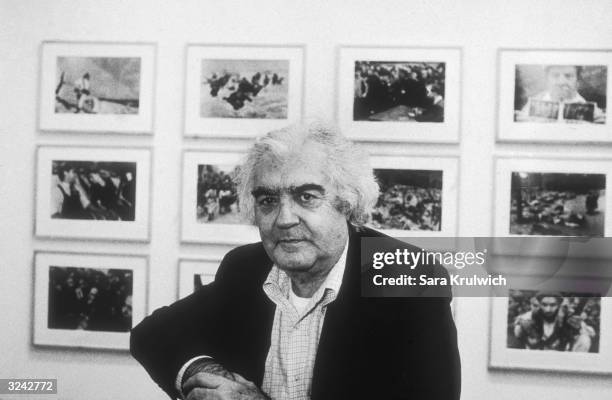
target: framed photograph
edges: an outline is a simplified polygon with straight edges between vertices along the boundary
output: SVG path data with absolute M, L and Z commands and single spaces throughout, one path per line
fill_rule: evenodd
M 594 293 L 563 292 L 508 289 L 508 297 L 492 297 L 491 342 L 489 368 L 558 371 L 585 373 L 612 373 L 612 335 L 608 334 L 612 326 L 612 303 L 610 298 Z
M 183 184 L 181 237 L 183 242 L 199 243 L 240 244 L 260 241 L 257 228 L 242 219 L 239 210 L 239 204 L 236 185 L 234 181 L 238 166 L 243 156 L 236 153 L 194 151 L 185 151 L 183 158 Z
M 498 158 L 496 162 L 495 219 L 495 237 L 527 235 L 540 236 L 571 236 L 602 237 L 612 234 L 611 201 L 607 193 L 607 186 L 612 178 L 612 160 L 530 159 Z
M 153 130 L 153 108 L 156 48 L 154 44 L 93 43 L 79 42 L 42 42 L 40 110 L 39 126 L 42 131 L 110 132 L 136 134 L 151 134 Z
M 368 141 L 424 142 L 458 142 L 459 136 L 461 63 L 461 48 L 391 48 L 341 47 L 339 51 L 339 91 L 338 120 L 343 129 L 352 139 Z
M 35 268 L 34 319 L 34 345 L 43 345 L 111 349 L 129 349 L 129 331 L 146 316 L 146 279 L 147 261 L 145 257 L 65 253 L 36 252 L 34 259 Z
M 247 46 L 225 45 L 188 45 L 187 50 L 185 96 L 185 136 L 211 136 L 252 137 L 287 125 L 300 120 L 302 114 L 304 46 Z
M 63 238 L 78 238 L 145 241 L 149 240 L 149 220 L 151 152 L 147 149 L 100 147 L 84 147 L 42 146 L 38 148 L 37 161 L 36 214 L 35 232 L 36 236 Z
M 606 76 L 612 64 L 612 51 L 514 50 L 507 49 L 499 52 L 500 89 L 498 138 L 500 141 L 553 142 L 603 142 L 612 141 L 612 134 L 607 116 L 607 95 L 610 91 L 610 83 Z
M 372 156 L 370 160 L 380 187 L 380 196 L 371 217 L 370 225 L 374 228 L 396 237 L 406 237 L 410 236 L 421 237 L 431 236 L 450 237 L 455 236 L 457 232 L 458 172 L 458 157 L 439 157 L 407 156 L 403 157 L 381 156 Z
M 183 298 L 193 293 L 201 287 L 210 283 L 214 280 L 217 270 L 221 261 L 220 259 L 181 259 L 179 262 L 179 276 L 178 299 Z

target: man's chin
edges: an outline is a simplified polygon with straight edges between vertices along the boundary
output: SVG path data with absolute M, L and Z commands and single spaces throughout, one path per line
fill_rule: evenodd
M 275 263 L 279 268 L 283 270 L 294 271 L 306 271 L 311 267 L 313 263 L 308 263 L 308 257 L 304 257 L 304 254 L 299 254 L 295 252 L 288 252 L 280 251 L 278 250 L 274 252 L 274 256 L 273 258 Z
M 276 251 L 278 251 L 286 253 L 290 253 L 303 252 L 305 247 L 309 244 L 307 241 L 279 241 L 277 245 Z

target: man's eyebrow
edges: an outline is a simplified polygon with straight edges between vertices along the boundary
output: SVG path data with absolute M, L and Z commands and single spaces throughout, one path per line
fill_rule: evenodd
M 291 186 L 289 189 L 290 193 L 300 193 L 306 191 L 312 191 L 312 190 L 320 192 L 321 194 L 325 194 L 325 189 L 322 185 L 311 183 L 307 183 L 309 184 L 305 184 L 298 186 Z
M 259 187 L 254 188 L 251 192 L 251 193 L 254 197 L 258 197 L 264 195 L 278 195 L 280 192 L 280 190 L 273 188 L 259 186 Z

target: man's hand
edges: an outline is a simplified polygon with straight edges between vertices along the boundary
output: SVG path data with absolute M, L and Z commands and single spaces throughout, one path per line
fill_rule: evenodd
M 186 400 L 271 400 L 258 389 L 256 385 L 236 373 L 230 373 L 234 378 L 234 380 L 215 374 L 206 372 L 198 372 L 187 380 L 183 385 L 183 391 L 186 395 Z

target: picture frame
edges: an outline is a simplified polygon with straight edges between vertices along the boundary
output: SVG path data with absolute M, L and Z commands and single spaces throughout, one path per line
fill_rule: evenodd
M 239 153 L 186 150 L 183 154 L 183 188 L 181 217 L 181 241 L 187 243 L 243 244 L 260 241 L 257 228 L 243 221 L 239 213 L 237 196 L 231 175 L 239 164 L 243 156 Z
M 340 127 L 351 139 L 365 141 L 414 142 L 431 143 L 455 143 L 459 142 L 462 49 L 457 47 L 435 48 L 401 47 L 373 47 L 341 46 L 339 50 L 338 73 L 338 103 L 337 114 Z
M 44 41 L 41 46 L 41 77 L 39 101 L 39 130 L 44 131 L 115 133 L 130 134 L 153 134 L 155 65 L 156 59 L 156 45 L 152 43 L 71 42 L 55 41 Z
M 370 161 L 380 186 L 381 194 L 369 224 L 374 228 L 394 237 L 455 237 L 457 232 L 459 161 L 458 157 L 452 156 L 429 156 L 421 155 L 391 156 L 377 156 L 370 156 Z M 416 189 L 415 193 L 410 194 L 411 187 Z M 409 173 L 398 174 L 398 171 L 409 171 Z M 398 228 L 399 224 L 403 224 L 407 228 Z M 388 201 L 383 200 L 385 196 L 389 197 Z
M 587 159 L 567 158 L 563 159 L 551 158 L 518 158 L 498 156 L 495 160 L 495 203 L 494 233 L 495 237 L 530 236 L 571 236 L 604 237 L 612 235 L 612 203 L 609 196 L 605 196 L 606 188 L 612 177 L 612 159 Z M 518 207 L 518 196 L 521 196 L 521 208 Z
M 572 50 L 500 49 L 498 53 L 499 75 L 498 124 L 497 140 L 501 142 L 608 142 L 612 141 L 609 118 L 606 114 L 607 93 L 611 93 L 612 84 L 607 77 L 612 67 L 612 50 Z
M 612 329 L 612 300 L 600 294 L 579 293 L 508 289 L 508 297 L 491 297 L 489 370 L 532 370 L 590 374 L 612 374 L 612 337 L 604 332 Z M 555 326 L 553 333 L 547 337 L 541 325 L 545 324 L 540 317 L 545 301 L 549 307 L 546 312 L 557 321 L 562 321 L 562 325 Z M 557 304 L 557 310 L 563 308 L 567 314 L 568 319 L 563 320 L 551 314 L 557 312 L 554 307 L 550 309 L 551 303 Z M 576 328 L 575 335 L 568 335 L 566 326 Z M 570 322 L 569 318 L 581 312 L 582 316 Z M 556 331 L 564 332 L 555 339 Z M 590 311 L 594 309 L 599 310 L 599 314 Z
M 147 258 L 142 256 L 70 253 L 66 252 L 34 252 L 34 319 L 33 344 L 40 346 L 59 346 L 75 348 L 89 348 L 119 350 L 129 350 L 130 329 L 137 324 L 146 316 L 147 298 Z
M 299 45 L 275 46 L 263 45 L 189 44 L 186 49 L 185 109 L 184 135 L 188 137 L 212 137 L 251 138 L 256 136 L 301 120 L 303 111 L 304 73 L 305 46 Z
M 221 260 L 220 258 L 209 258 L 193 259 L 181 258 L 178 264 L 179 276 L 178 295 L 178 299 L 181 299 L 193 293 L 196 289 L 196 285 L 206 285 L 214 281 L 215 276 Z
M 150 229 L 151 151 L 145 148 L 50 146 L 37 147 L 36 186 L 35 235 L 39 237 L 108 240 L 148 241 Z

